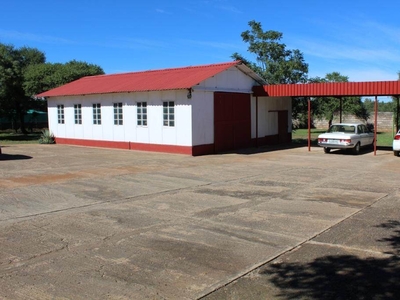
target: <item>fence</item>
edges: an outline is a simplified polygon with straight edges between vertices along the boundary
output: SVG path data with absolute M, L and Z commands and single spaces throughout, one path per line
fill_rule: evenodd
M 378 131 L 385 132 L 391 132 L 395 124 L 394 116 L 393 112 L 378 112 L 377 121 L 377 127 Z M 357 122 L 365 123 L 365 120 L 359 119 L 353 115 L 344 114 L 342 117 L 342 122 L 353 123 L 359 123 Z M 313 120 L 313 124 L 315 128 L 320 129 L 328 129 L 328 120 L 323 119 L 321 120 Z M 372 113 L 370 117 L 367 121 L 367 123 L 374 124 L 374 114 Z M 333 123 L 339 123 L 339 114 L 333 118 Z

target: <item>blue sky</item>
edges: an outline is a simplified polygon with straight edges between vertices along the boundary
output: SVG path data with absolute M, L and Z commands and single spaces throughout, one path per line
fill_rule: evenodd
M 309 77 L 324 76 L 328 73 L 336 71 L 349 77 L 350 81 L 364 81 L 397 80 L 400 69 L 400 0 L 373 1 L 369 0 L 301 0 L 271 1 L 207 0 L 203 1 L 181 0 L 160 1 L 154 0 L 141 1 L 135 0 L 41 0 L 29 1 L 15 0 L 9 1 L 1 0 L 0 21 L 0 42 L 13 45 L 17 47 L 26 46 L 38 48 L 46 54 L 47 61 L 63 63 L 73 59 L 100 65 L 107 74 L 115 73 L 225 62 L 230 61 L 232 53 L 237 52 L 251 60 L 255 60 L 247 51 L 247 45 L 242 41 L 240 33 L 248 29 L 249 20 L 261 22 L 264 30 L 275 30 L 283 33 L 283 41 L 289 49 L 298 49 L 304 54 L 305 60 L 309 65 Z

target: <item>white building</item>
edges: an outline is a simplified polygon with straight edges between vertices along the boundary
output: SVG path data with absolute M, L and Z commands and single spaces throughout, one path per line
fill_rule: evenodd
M 55 135 L 57 144 L 65 144 L 177 153 L 200 155 L 227 151 L 260 145 L 288 142 L 291 138 L 291 97 L 252 97 L 253 86 L 264 85 L 263 79 L 239 61 L 227 63 L 110 75 L 89 76 L 37 95 L 48 99 L 49 130 Z

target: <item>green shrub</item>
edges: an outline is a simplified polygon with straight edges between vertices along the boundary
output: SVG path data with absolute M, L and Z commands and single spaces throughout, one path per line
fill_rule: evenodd
M 53 134 L 47 129 L 43 130 L 42 129 L 42 134 L 39 140 L 39 143 L 42 144 L 54 144 L 55 142 L 55 138 Z

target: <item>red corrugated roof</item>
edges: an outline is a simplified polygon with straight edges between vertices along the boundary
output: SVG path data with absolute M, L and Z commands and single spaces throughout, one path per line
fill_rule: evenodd
M 167 90 L 188 89 L 213 76 L 233 66 L 241 64 L 240 60 L 233 62 L 196 66 L 137 72 L 118 74 L 94 76 L 84 77 L 72 82 L 37 95 L 37 97 L 71 96 L 76 95 L 103 94 L 109 93 L 132 92 L 157 91 Z
M 325 83 L 294 84 L 266 85 L 253 87 L 254 96 L 284 97 L 282 96 L 299 97 L 312 97 L 325 96 L 323 97 L 331 96 L 335 97 L 344 96 L 393 96 L 400 95 L 400 81 L 377 81 L 373 82 L 347 82 Z

